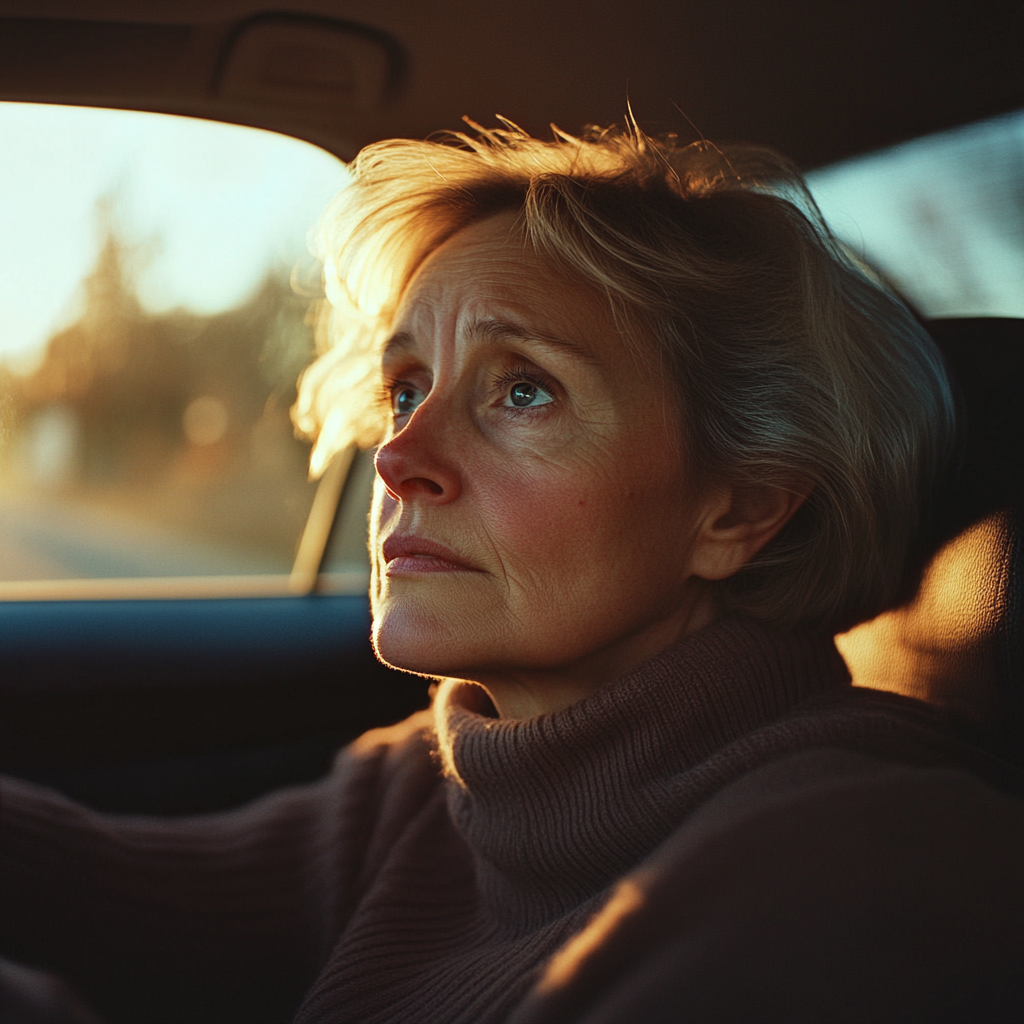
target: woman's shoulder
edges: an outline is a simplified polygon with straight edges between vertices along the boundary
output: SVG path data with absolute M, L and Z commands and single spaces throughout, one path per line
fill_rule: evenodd
M 370 729 L 340 749 L 335 756 L 330 773 L 320 785 L 328 802 L 333 802 L 339 789 L 374 794 L 378 800 L 394 788 L 434 789 L 439 783 L 441 775 L 435 752 L 436 742 L 432 712 L 424 709 L 395 724 Z
M 644 864 L 624 878 L 603 911 L 556 959 L 522 1021 L 536 1024 L 587 1019 L 586 1008 L 602 1004 L 608 1022 L 676 1020 L 682 1006 L 693 1019 L 1017 1019 L 1024 1011 L 1024 982 L 1018 968 L 1024 953 L 1024 803 L 961 766 L 908 764 L 852 749 L 808 748 L 765 763 L 727 786 L 699 808 Z
M 936 863 L 946 858 L 949 866 L 960 856 L 985 860 L 1009 848 L 997 840 L 1002 835 L 1021 857 L 1011 874 L 1020 878 L 1016 888 L 1024 900 L 1024 876 L 1018 869 L 1024 861 L 1024 767 L 1004 755 L 997 737 L 954 711 L 893 693 L 857 687 L 841 687 L 798 703 L 788 714 L 735 744 L 749 763 L 697 808 L 675 835 L 717 836 L 723 841 L 748 827 L 780 836 L 781 847 L 808 852 L 824 866 L 830 850 L 845 863 L 857 847 L 852 863 L 881 865 L 891 858 L 909 857 Z
M 337 756 L 335 764 L 352 763 L 396 763 L 408 760 L 424 763 L 431 761 L 431 751 L 434 745 L 434 720 L 431 710 L 422 710 L 414 713 L 407 718 L 395 724 L 370 729 L 342 749 Z
M 719 754 L 744 763 L 747 771 L 760 769 L 778 760 L 808 751 L 831 750 L 872 758 L 882 764 L 896 764 L 910 767 L 958 769 L 971 773 L 995 788 L 1024 797 L 1024 767 L 1007 755 L 997 734 L 955 711 L 894 693 L 854 686 L 835 687 L 801 701 L 782 716 L 747 735 Z
M 340 750 L 336 756 L 330 774 L 320 785 L 321 800 L 325 812 L 332 821 L 359 821 L 359 831 L 383 829 L 390 835 L 434 797 L 442 784 L 442 773 L 436 753 L 436 737 L 432 712 L 426 710 L 415 713 L 401 722 L 388 726 L 371 729 Z

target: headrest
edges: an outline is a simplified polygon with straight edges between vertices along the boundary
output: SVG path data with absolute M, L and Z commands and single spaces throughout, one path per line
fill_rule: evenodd
M 990 728 L 1007 753 L 1024 763 L 1024 602 L 1022 598 L 1022 497 L 1024 493 L 1024 319 L 981 318 L 932 321 L 927 325 L 945 357 L 958 399 L 961 446 L 958 459 L 935 513 L 930 548 L 933 552 L 913 600 L 836 638 L 857 685 L 898 692 L 954 709 Z

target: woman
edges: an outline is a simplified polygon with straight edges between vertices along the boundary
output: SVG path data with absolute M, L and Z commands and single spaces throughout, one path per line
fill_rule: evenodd
M 1024 822 L 1013 770 L 968 742 L 939 713 L 906 699 L 852 689 L 831 634 L 899 602 L 913 569 L 924 510 L 952 443 L 951 399 L 938 354 L 911 315 L 835 245 L 794 171 L 767 151 L 655 142 L 635 130 L 537 142 L 512 128 L 426 143 L 393 141 L 365 149 L 320 231 L 330 306 L 320 325 L 327 350 L 303 380 L 296 422 L 317 437 L 314 470 L 352 440 L 377 445 L 378 484 L 371 516 L 373 643 L 385 663 L 439 680 L 432 710 L 354 742 L 322 783 L 278 793 L 237 813 L 168 824 L 99 815 L 17 782 L 4 789 L 6 954 L 57 970 L 125 1020 L 466 1021 L 998 1019 L 1024 1011 L 1016 963 L 1022 951 Z

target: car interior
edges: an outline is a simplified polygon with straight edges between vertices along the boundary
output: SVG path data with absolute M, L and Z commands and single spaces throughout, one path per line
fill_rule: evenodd
M 908 2 L 699 4 L 685 0 L 521 0 L 516 4 L 462 0 L 279 0 L 269 9 L 250 0 L 137 0 L 0 0 L 0 108 L 92 108 L 207 120 L 287 136 L 332 155 L 331 174 L 367 143 L 508 118 L 535 135 L 622 122 L 628 108 L 648 133 L 676 132 L 683 144 L 708 138 L 758 141 L 785 153 L 825 191 L 832 169 L 862 169 L 925 138 L 968 139 L 969 158 L 952 177 L 954 201 L 975 189 L 1001 242 L 998 274 L 965 242 L 955 251 L 985 279 L 1006 278 L 1002 292 L 958 293 L 956 281 L 930 276 L 948 302 L 928 305 L 879 257 L 873 265 L 918 311 L 946 359 L 961 411 L 960 455 L 921 546 L 922 582 L 902 606 L 838 638 L 856 683 L 889 689 L 949 707 L 976 722 L 994 748 L 1024 763 L 1024 684 L 1021 510 L 1024 419 L 1024 263 L 1024 6 L 1011 2 L 941 5 Z M 254 392 L 252 424 L 274 420 L 288 447 L 278 469 L 255 477 L 239 507 L 261 506 L 282 525 L 273 556 L 256 566 L 195 551 L 151 565 L 110 558 L 91 567 L 55 568 L 56 532 L 46 574 L 0 560 L 0 771 L 44 783 L 99 809 L 173 816 L 218 810 L 326 772 L 336 749 L 368 728 L 396 721 L 429 702 L 428 680 L 382 668 L 370 650 L 365 525 L 373 471 L 371 453 L 347 451 L 313 487 L 303 476 L 309 446 L 293 439 L 287 417 L 302 352 L 281 362 L 280 383 Z M 114 417 L 92 384 L 74 382 L 76 326 L 65 325 L 30 371 L 11 364 L 0 341 L 0 486 L 16 492 L 18 451 L 36 451 L 38 467 L 70 429 L 54 399 L 32 399 L 47 366 L 64 366 L 63 387 L 120 446 L 141 433 L 159 398 L 137 395 Z M 219 445 L 225 406 L 199 390 L 167 406 L 197 461 Z M 46 514 L 85 522 L 84 468 L 73 481 L 41 483 L 18 536 L 42 536 Z M 288 307 L 300 327 L 315 290 L 294 271 L 272 311 Z M 89 279 L 94 298 L 123 260 L 109 231 Z M 1001 162 L 963 134 L 976 125 L 996 125 L 1004 134 Z M 75 163 L 59 121 L 39 122 L 52 160 Z M 132 320 L 152 332 L 185 329 L 186 314 L 147 313 Z M 262 298 L 249 296 L 234 337 L 257 337 Z M 289 512 L 275 512 L 275 472 L 302 496 Z M 18 138 L 0 127 L 0 166 L 21 160 Z M 226 545 L 249 528 L 236 510 L 217 528 Z M 102 222 L 102 190 L 68 233 Z M 110 521 L 112 551 L 131 546 L 137 534 Z M 0 546 L 12 544 L 14 515 L 0 502 Z M 238 345 L 234 360 L 268 361 L 257 342 Z M 188 500 L 168 485 L 146 507 Z M 898 186 L 880 175 L 877 202 L 892 202 Z M 199 468 L 207 481 L 228 473 L 211 457 Z M 908 212 L 907 232 L 942 215 Z M 257 173 L 240 158 L 231 174 Z M 863 258 L 871 264 L 873 251 L 865 228 Z

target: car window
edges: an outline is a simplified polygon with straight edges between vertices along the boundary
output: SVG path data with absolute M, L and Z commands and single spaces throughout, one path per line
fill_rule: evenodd
M 1024 111 L 934 135 L 809 173 L 807 182 L 832 229 L 855 253 L 880 272 L 926 318 L 1024 317 Z M 1005 513 L 985 516 L 945 544 L 929 564 L 915 599 L 835 638 L 856 684 L 931 700 L 977 717 L 991 714 L 985 702 L 995 699 L 982 683 L 991 676 L 996 639 L 985 631 L 997 629 L 1001 588 L 1005 585 L 1008 519 Z M 1008 411 L 993 381 L 983 386 L 994 395 L 993 420 L 975 419 L 976 437 L 1010 434 L 1011 420 L 997 427 Z M 997 477 L 998 452 L 986 471 Z M 979 360 L 994 356 L 994 348 L 981 348 Z M 992 378 L 991 367 L 977 379 Z
M 308 445 L 295 437 L 289 416 L 297 376 L 314 354 L 309 312 L 320 274 L 307 249 L 307 236 L 328 200 L 346 183 L 343 162 L 313 145 L 266 131 L 169 115 L 4 102 L 0 106 L 0 491 L 0 596 L 29 596 L 40 581 L 278 577 L 290 573 L 316 490 L 307 475 Z
M 823 213 L 838 236 L 879 271 L 926 317 L 1024 316 L 1024 111 L 1019 112 L 930 136 L 812 172 L 807 181 Z

